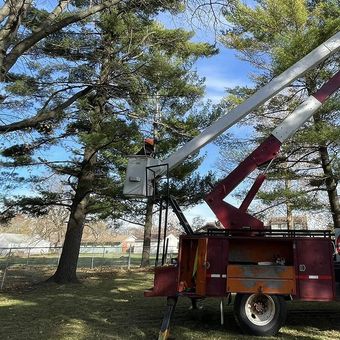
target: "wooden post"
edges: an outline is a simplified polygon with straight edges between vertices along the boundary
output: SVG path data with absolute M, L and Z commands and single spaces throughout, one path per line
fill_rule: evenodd
M 91 265 L 91 269 L 94 269 L 94 248 L 92 245 L 92 252 Z
M 132 248 L 130 243 L 129 250 L 128 265 L 128 270 L 130 270 L 131 264 L 131 248 Z
M 10 247 L 10 251 L 9 251 L 7 260 L 5 268 L 2 279 L 0 290 L 2 290 L 4 285 L 7 272 L 8 267 L 9 265 L 9 261 L 11 254 L 12 247 L 11 249 Z
M 30 247 L 26 248 L 28 249 L 28 252 L 26 265 L 28 266 L 29 264 L 30 252 L 31 248 Z

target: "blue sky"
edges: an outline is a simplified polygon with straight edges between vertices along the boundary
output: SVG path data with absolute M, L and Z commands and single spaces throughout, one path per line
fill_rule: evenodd
M 226 88 L 231 88 L 237 86 L 250 85 L 249 74 L 252 70 L 247 63 L 239 60 L 236 56 L 234 51 L 227 49 L 219 43 L 219 54 L 210 58 L 203 59 L 197 62 L 196 66 L 199 75 L 206 77 L 206 91 L 205 98 L 210 100 L 214 103 L 218 103 L 226 94 Z M 199 170 L 202 173 L 206 173 L 209 171 L 213 171 L 216 166 L 219 150 L 213 143 L 211 143 L 204 147 L 201 152 L 206 155 L 205 159 Z M 190 223 L 194 217 L 199 216 L 208 221 L 218 220 L 208 206 L 204 203 L 203 203 L 184 212 Z M 242 131 L 236 127 L 229 130 L 234 133 L 242 138 Z M 228 201 L 233 204 L 238 203 L 230 197 Z
M 212 28 L 200 26 L 200 28 L 190 26 L 184 16 L 175 18 L 166 14 L 162 14 L 159 18 L 164 25 L 169 28 L 182 28 L 196 31 L 192 41 L 199 42 L 204 42 L 215 43 L 219 50 L 219 54 L 209 58 L 203 58 L 198 61 L 195 66 L 199 75 L 205 78 L 206 89 L 205 100 L 210 100 L 214 103 L 218 103 L 226 94 L 226 88 L 231 88 L 237 86 L 243 86 L 247 85 L 251 86 L 250 75 L 254 70 L 248 63 L 237 58 L 236 52 L 230 49 L 225 48 L 216 38 L 215 32 Z M 200 150 L 203 154 L 207 155 L 199 170 L 203 174 L 209 171 L 214 171 L 218 157 L 218 148 L 211 143 Z M 217 219 L 213 213 L 207 205 L 204 203 L 193 208 L 189 209 L 184 212 L 190 223 L 194 217 L 199 216 L 208 221 L 212 221 Z M 235 127 L 230 129 L 233 133 L 242 137 L 243 131 Z M 238 204 L 231 197 L 227 201 L 233 204 Z
M 249 77 L 249 73 L 251 70 L 250 66 L 245 62 L 238 59 L 233 51 L 224 47 L 220 42 L 218 46 L 220 53 L 209 58 L 200 59 L 196 64 L 197 70 L 200 76 L 204 76 L 206 79 L 206 98 L 211 100 L 215 103 L 219 102 L 226 93 L 226 88 L 231 88 L 239 85 L 241 86 L 250 84 Z

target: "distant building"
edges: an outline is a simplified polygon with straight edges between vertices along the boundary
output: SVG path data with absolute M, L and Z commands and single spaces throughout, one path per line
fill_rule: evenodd
M 14 253 L 22 251 L 26 251 L 26 249 L 30 248 L 30 254 L 41 254 L 48 253 L 51 245 L 50 242 L 40 238 L 39 236 L 30 236 L 25 234 L 7 233 L 0 233 L 0 254 L 5 255 L 9 253 L 9 252 Z M 25 248 L 23 249 L 16 249 L 14 248 Z
M 143 248 L 143 236 L 139 234 L 139 237 L 133 235 L 121 234 L 112 235 L 107 234 L 96 237 L 96 235 L 88 234 L 83 237 L 82 242 L 81 252 L 83 253 L 92 252 L 92 247 L 102 247 L 104 252 L 109 253 L 109 252 L 116 253 L 128 253 L 131 247 L 131 252 L 137 254 L 142 254 Z M 179 238 L 174 235 L 173 233 L 169 233 L 166 239 L 168 243 L 168 254 L 174 253 L 178 253 L 178 248 Z M 158 235 L 154 234 L 151 237 L 151 254 L 156 254 L 157 250 Z M 160 253 L 162 252 L 163 246 L 163 237 L 161 237 L 160 242 Z
M 171 233 L 166 238 L 166 239 L 168 243 L 168 254 L 177 253 L 178 253 L 178 249 L 179 241 L 178 237 L 177 237 Z M 156 235 L 152 235 L 151 240 L 150 249 L 150 253 L 154 255 L 157 251 L 158 236 Z M 135 254 L 141 254 L 143 250 L 143 239 L 137 239 L 135 242 L 134 246 L 133 251 Z M 161 236 L 160 244 L 159 248 L 161 254 L 163 247 L 163 239 Z
M 113 245 L 118 246 L 118 244 L 121 248 L 123 253 L 124 253 L 128 252 L 130 247 L 133 249 L 135 245 L 135 243 L 137 239 L 138 238 L 133 235 L 118 235 L 114 237 L 114 240 Z
M 133 235 L 112 235 L 106 234 L 99 237 L 92 235 L 87 235 L 83 237 L 82 242 L 82 247 L 81 252 L 83 253 L 92 251 L 92 247 L 103 247 L 106 253 L 110 252 L 117 253 L 127 253 L 130 247 L 133 249 L 135 242 L 138 238 Z
M 272 230 L 285 230 L 288 228 L 287 217 L 272 217 L 269 221 L 269 225 Z M 294 216 L 292 219 L 293 230 L 308 230 L 308 228 L 307 217 L 303 216 Z

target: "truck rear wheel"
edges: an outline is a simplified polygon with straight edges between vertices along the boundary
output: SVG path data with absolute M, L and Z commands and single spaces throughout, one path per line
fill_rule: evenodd
M 277 334 L 279 330 L 286 320 L 287 312 L 286 303 L 283 297 L 275 295 L 259 294 L 237 294 L 234 303 L 234 314 L 237 322 L 244 333 L 261 336 L 269 336 Z

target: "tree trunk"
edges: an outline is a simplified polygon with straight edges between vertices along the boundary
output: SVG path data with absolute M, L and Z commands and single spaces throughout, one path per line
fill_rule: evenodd
M 293 220 L 292 208 L 292 204 L 288 200 L 286 204 L 286 209 L 287 207 L 286 211 L 287 223 L 287 229 L 291 230 L 294 229 Z
M 329 201 L 331 215 L 333 220 L 334 228 L 340 228 L 340 207 L 339 200 L 337 192 L 337 181 L 332 169 L 331 162 L 329 156 L 327 145 L 324 143 L 318 143 L 318 149 L 321 160 L 322 167 L 325 178 L 325 184 L 328 197 Z M 306 82 L 309 95 L 315 92 L 316 86 L 315 81 L 308 78 Z M 313 115 L 313 119 L 316 128 L 318 123 L 322 123 L 322 118 L 318 112 Z
M 339 200 L 337 192 L 337 181 L 333 172 L 331 162 L 328 151 L 327 145 L 323 143 L 319 143 L 318 148 L 319 154 L 321 159 L 321 163 L 325 179 L 325 184 L 329 201 L 331 215 L 333 220 L 334 228 L 340 228 L 340 207 Z M 317 113 L 314 117 L 314 122 L 319 124 L 322 120 Z
M 334 228 L 340 228 L 340 208 L 339 199 L 337 193 L 337 183 L 332 169 L 330 160 L 328 152 L 327 146 L 323 145 L 319 145 L 319 152 L 322 164 L 322 168 L 325 176 L 325 183 L 330 205 L 330 209 L 332 216 Z
M 74 212 L 72 212 L 69 220 L 66 234 L 61 256 L 60 259 L 57 270 L 53 276 L 49 280 L 59 283 L 78 282 L 76 271 L 78 260 L 83 229 L 86 214 L 85 213 L 81 205 L 77 205 Z
M 285 185 L 285 188 L 287 192 L 286 205 L 286 210 L 287 228 L 288 230 L 292 230 L 294 226 L 293 227 L 293 223 L 292 204 L 291 199 L 288 195 L 289 191 L 290 193 L 291 185 L 291 181 L 288 177 L 288 172 L 286 169 L 286 173 L 284 181 Z M 285 163 L 285 168 L 287 168 L 287 163 Z
M 47 281 L 53 281 L 59 283 L 65 283 L 78 282 L 76 272 L 80 248 L 83 231 L 89 200 L 89 195 L 91 191 L 94 178 L 94 169 L 96 162 L 96 157 L 95 152 L 91 147 L 86 147 L 84 155 L 83 167 L 80 173 L 76 190 L 72 205 L 61 256 L 56 273 Z
M 148 198 L 147 202 L 145 220 L 144 229 L 143 250 L 142 254 L 141 267 L 146 267 L 150 265 L 151 240 L 152 230 L 152 224 L 153 210 L 154 202 L 152 198 Z M 154 120 L 153 126 L 153 130 L 154 146 L 153 151 L 154 157 L 156 156 L 157 146 L 157 141 L 159 138 L 159 132 L 158 123 L 161 119 L 161 115 L 159 99 L 159 94 L 157 90 L 155 97 L 155 108 L 153 120 Z
M 153 209 L 154 203 L 152 199 L 153 198 L 148 198 L 147 202 L 146 211 L 144 230 L 143 248 L 141 264 L 141 267 L 146 267 L 150 265 L 150 257 L 151 245 L 152 223 Z

